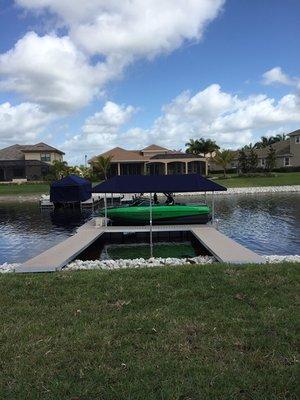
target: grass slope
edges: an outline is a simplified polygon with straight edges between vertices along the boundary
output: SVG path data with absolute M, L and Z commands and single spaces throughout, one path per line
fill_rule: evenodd
M 17 400 L 58 399 L 88 400 L 97 399 L 113 400 L 124 399 L 144 400 L 255 399 L 296 399 L 296 326 L 297 308 L 296 297 L 299 292 L 299 264 L 233 267 L 235 266 L 217 265 L 173 267 L 133 270 L 76 272 L 19 276 L 5 275 L 0 277 L 0 341 L 0 398 Z
M 258 177 L 242 177 L 234 176 L 230 178 L 224 179 L 220 177 L 215 181 L 227 187 L 245 187 L 268 186 L 275 186 L 296 185 L 300 185 L 300 172 L 291 172 L 289 173 L 276 173 L 276 176 L 270 177 L 256 176 Z
M 49 193 L 49 184 L 38 184 L 40 183 L 34 184 L 27 183 L 25 184 L 0 184 L 0 196 L 6 196 L 21 195 L 42 194 L 44 193 L 47 194 Z

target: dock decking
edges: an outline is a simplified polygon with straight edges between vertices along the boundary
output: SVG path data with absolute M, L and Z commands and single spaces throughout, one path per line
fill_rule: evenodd
M 96 226 L 95 220 L 91 220 L 79 228 L 76 234 L 37 256 L 29 260 L 16 268 L 16 273 L 35 272 L 48 272 L 60 270 L 102 235 L 108 233 L 149 232 L 150 226 Z M 220 232 L 211 225 L 155 225 L 151 228 L 153 232 L 184 231 L 190 231 L 201 243 L 218 261 L 222 262 L 235 264 L 254 263 L 265 263 L 264 259 L 254 252 L 246 248 Z

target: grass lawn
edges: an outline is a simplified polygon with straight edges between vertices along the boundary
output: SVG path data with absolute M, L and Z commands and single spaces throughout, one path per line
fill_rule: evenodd
M 42 193 L 48 194 L 49 192 L 49 184 L 45 183 L 45 184 L 41 183 L 33 184 L 27 183 L 25 184 L 0 184 L 0 196 L 4 195 L 8 196 L 19 195 L 44 194 Z
M 267 186 L 273 186 L 296 185 L 300 185 L 300 172 L 292 172 L 288 173 L 274 173 L 277 175 L 273 177 L 245 177 L 245 178 L 232 175 L 227 175 L 232 177 L 230 178 L 224 179 L 223 180 L 221 176 L 215 181 L 229 188 L 234 187 L 244 187 Z
M 297 351 L 296 347 L 297 335 L 296 324 L 299 313 L 296 300 L 299 293 L 299 264 L 290 264 L 238 267 L 217 264 L 211 265 L 111 271 L 88 271 L 30 275 L 1 275 L 0 280 L 0 399 L 61 400 L 67 399 L 80 400 L 140 400 L 261 399 L 297 399 L 296 373 Z

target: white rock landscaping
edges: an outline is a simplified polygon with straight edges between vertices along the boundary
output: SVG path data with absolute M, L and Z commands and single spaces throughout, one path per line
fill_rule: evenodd
M 94 269 L 101 270 L 113 270 L 131 268 L 140 268 L 159 267 L 177 265 L 198 264 L 202 265 L 217 262 L 214 257 L 208 256 L 197 256 L 199 257 L 187 258 L 152 258 L 146 259 L 142 258 L 134 259 L 122 259 L 114 260 L 110 259 L 102 260 L 96 260 L 88 261 L 76 260 L 68 264 L 64 269 L 69 271 L 80 270 L 90 270 Z M 264 257 L 267 264 L 276 264 L 284 262 L 296 262 L 300 263 L 300 255 L 268 255 Z M 13 264 L 5 263 L 0 266 L 0 273 L 9 273 L 14 272 L 15 268 L 21 264 Z

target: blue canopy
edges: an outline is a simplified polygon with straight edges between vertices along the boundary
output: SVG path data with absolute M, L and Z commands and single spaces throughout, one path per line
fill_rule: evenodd
M 87 200 L 91 197 L 92 191 L 92 187 L 91 183 L 87 180 L 80 177 L 76 175 L 70 175 L 66 177 L 52 183 L 50 187 L 50 201 L 56 203 L 81 202 Z
M 226 191 L 226 188 L 198 174 L 185 174 L 181 175 L 136 175 L 116 176 L 99 184 L 93 188 L 93 192 L 98 193 L 165 193 L 188 192 Z

